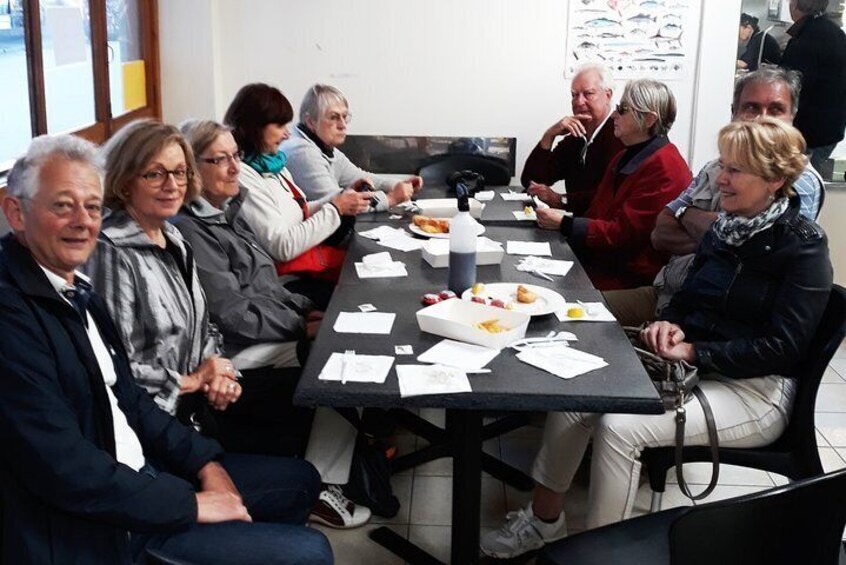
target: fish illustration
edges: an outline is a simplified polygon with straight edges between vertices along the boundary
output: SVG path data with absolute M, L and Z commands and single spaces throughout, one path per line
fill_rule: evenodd
M 592 20 L 585 22 L 584 26 L 591 28 L 600 28 L 617 27 L 621 26 L 620 22 L 607 18 L 597 18 Z
M 642 13 L 635 16 L 628 18 L 628 22 L 636 25 L 652 23 L 656 21 L 657 17 Z
M 664 9 L 664 2 L 660 2 L 655 0 L 648 0 L 639 4 L 639 8 L 644 10 L 651 11 L 658 11 Z
M 593 49 L 597 49 L 598 45 L 588 42 L 583 42 L 577 46 L 576 49 L 581 50 Z

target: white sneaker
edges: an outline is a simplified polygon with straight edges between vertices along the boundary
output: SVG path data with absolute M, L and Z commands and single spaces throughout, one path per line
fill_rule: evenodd
M 326 485 L 320 493 L 319 498 L 309 517 L 309 521 L 320 523 L 333 528 L 342 529 L 349 529 L 358 527 L 367 523 L 372 515 L 370 509 L 364 506 L 357 505 L 345 497 L 340 486 L 336 485 Z
M 482 538 L 480 545 L 482 553 L 488 556 L 503 559 L 512 558 L 540 548 L 547 543 L 566 537 L 566 523 L 563 511 L 554 523 L 546 523 L 542 521 L 533 514 L 532 506 L 530 502 L 527 508 L 508 513 L 506 517 L 506 523 L 498 530 L 489 533 Z

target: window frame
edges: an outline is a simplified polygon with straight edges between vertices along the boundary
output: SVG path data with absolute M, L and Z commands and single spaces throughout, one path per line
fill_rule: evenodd
M 117 116 L 112 116 L 110 97 L 106 0 L 85 0 L 88 4 L 90 21 L 91 49 L 94 90 L 95 122 L 80 129 L 69 132 L 99 144 L 107 140 L 112 134 L 132 120 L 143 118 L 161 119 L 161 104 L 158 23 L 158 0 L 137 0 L 140 31 L 142 57 L 145 63 L 146 105 Z M 23 0 L 24 39 L 26 52 L 29 89 L 31 133 L 33 137 L 47 133 L 47 106 L 46 102 L 40 14 L 41 0 Z M 0 168 L 0 189 L 4 186 L 8 167 Z

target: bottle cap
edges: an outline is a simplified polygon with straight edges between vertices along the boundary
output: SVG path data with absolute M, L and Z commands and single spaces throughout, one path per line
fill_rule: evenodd
M 462 182 L 458 182 L 456 185 L 457 207 L 459 212 L 469 212 L 470 208 L 469 203 L 469 190 L 466 185 Z

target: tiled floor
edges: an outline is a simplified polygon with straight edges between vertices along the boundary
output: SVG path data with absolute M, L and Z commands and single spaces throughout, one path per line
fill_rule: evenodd
M 331 541 L 337 564 L 401 565 L 402 561 L 370 540 L 367 535 L 372 528 L 385 524 L 442 560 L 448 562 L 450 546 L 451 500 L 451 459 L 441 459 L 393 477 L 393 488 L 402 505 L 399 515 L 389 520 L 375 518 L 367 527 L 350 531 L 339 531 L 321 527 Z M 846 341 L 832 361 L 821 386 L 817 402 L 817 437 L 823 466 L 827 472 L 846 466 Z M 506 512 L 526 505 L 532 495 L 515 490 L 488 476 L 483 476 L 481 522 L 483 533 L 500 526 Z M 537 425 L 520 429 L 485 444 L 485 450 L 519 468 L 527 471 L 540 443 L 541 423 L 540 418 Z M 723 465 L 721 469 L 720 484 L 707 502 L 746 494 L 785 483 L 784 477 L 760 471 Z M 567 497 L 565 507 L 569 531 L 573 533 L 583 530 L 587 499 L 587 485 L 576 482 Z M 695 492 L 702 489 L 710 476 L 710 464 L 690 464 L 685 467 L 685 475 Z M 667 489 L 663 499 L 664 508 L 690 503 L 676 487 L 675 472 L 670 470 Z M 648 484 L 642 484 L 636 501 L 635 514 L 647 513 L 652 496 Z M 400 435 L 399 440 L 400 452 L 407 452 L 423 441 L 411 435 Z M 443 412 L 438 410 L 421 410 L 421 415 L 438 424 L 443 424 Z

